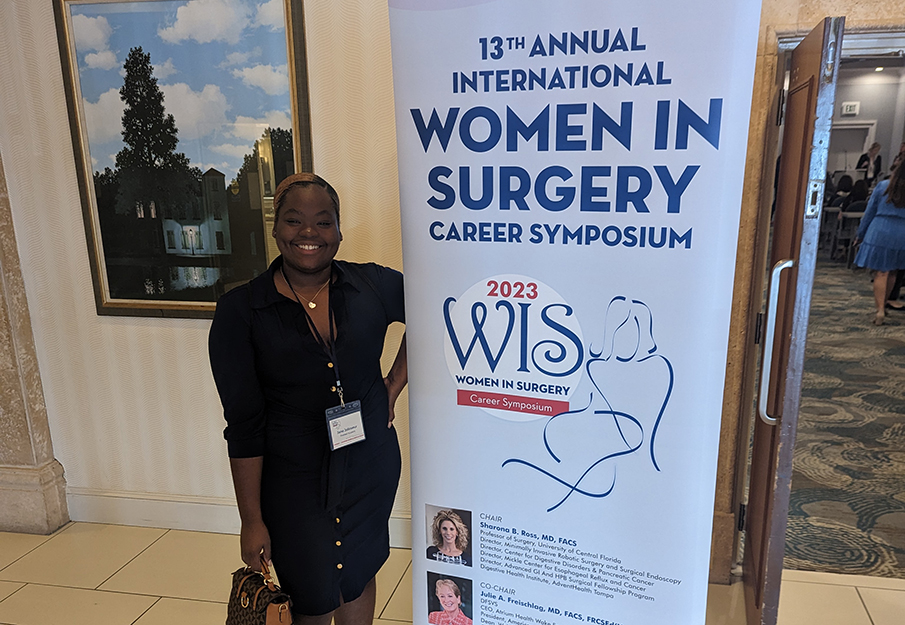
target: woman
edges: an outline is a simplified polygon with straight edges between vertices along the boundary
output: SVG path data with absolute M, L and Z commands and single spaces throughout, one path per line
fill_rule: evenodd
M 835 207 L 840 206 L 850 193 L 853 187 L 853 179 L 848 175 L 842 175 L 836 187 L 836 191 L 831 200 L 830 205 Z
M 886 308 L 901 309 L 905 304 L 895 301 L 889 301 L 897 270 L 905 268 L 905 167 L 896 167 L 890 180 L 880 182 L 871 196 L 856 237 L 856 241 L 861 241 L 854 264 L 874 270 L 873 289 L 877 311 L 873 323 L 881 326 L 884 322 Z
M 317 175 L 304 173 L 291 176 L 280 182 L 274 197 L 275 221 L 272 233 L 280 253 L 264 274 L 224 295 L 219 301 L 209 336 L 210 361 L 227 422 L 225 434 L 241 521 L 241 553 L 245 564 L 260 570 L 260 558 L 274 561 L 282 587 L 293 600 L 294 623 L 328 625 L 332 617 L 338 625 L 370 625 L 374 614 L 375 575 L 389 555 L 388 521 L 399 479 L 401 460 L 396 433 L 392 426 L 395 402 L 407 380 L 404 339 L 388 377 L 382 380 L 379 361 L 388 324 L 404 320 L 402 278 L 399 272 L 373 264 L 356 264 L 334 260 L 342 238 L 339 219 L 339 199 L 334 188 Z M 345 406 L 342 424 L 350 438 L 332 440 L 327 410 Z
M 882 159 L 880 155 L 881 146 L 878 142 L 874 142 L 867 153 L 862 154 L 857 162 L 856 169 L 866 169 L 865 179 L 869 184 L 882 173 Z
M 469 565 L 464 556 L 468 543 L 468 529 L 459 515 L 451 510 L 441 510 L 435 516 L 432 523 L 432 533 L 433 545 L 428 548 L 426 554 L 428 558 L 447 563 Z
M 853 183 L 851 190 L 847 196 L 843 199 L 839 205 L 842 211 L 850 211 L 849 207 L 854 203 L 866 201 L 870 195 L 867 183 L 863 180 L 858 180 Z
M 440 579 L 435 583 L 436 595 L 443 610 L 429 613 L 428 618 L 429 623 L 433 625 L 472 625 L 472 620 L 464 614 L 460 608 L 461 602 L 460 590 L 455 582 L 450 579 Z

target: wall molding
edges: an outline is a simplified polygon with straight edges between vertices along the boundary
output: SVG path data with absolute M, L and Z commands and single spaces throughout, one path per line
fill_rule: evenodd
M 70 519 L 74 521 L 172 529 L 230 534 L 238 534 L 241 525 L 234 498 L 173 495 L 100 490 L 88 488 L 70 487 L 67 493 Z M 411 548 L 411 517 L 395 513 L 390 520 L 390 542 L 392 547 Z

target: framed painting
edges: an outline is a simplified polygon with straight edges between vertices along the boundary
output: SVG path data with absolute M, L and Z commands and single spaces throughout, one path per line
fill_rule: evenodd
M 293 172 L 312 170 L 302 3 L 285 0 L 54 0 L 63 72 L 98 314 L 109 315 L 211 317 L 219 295 L 263 272 L 277 252 L 270 236 L 273 222 L 273 193 L 278 183 Z

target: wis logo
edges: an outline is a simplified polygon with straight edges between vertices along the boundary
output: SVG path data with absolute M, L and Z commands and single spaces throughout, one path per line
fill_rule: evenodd
M 459 390 L 501 391 L 519 399 L 555 399 L 563 404 L 581 379 L 585 354 L 580 326 L 574 310 L 560 295 L 547 285 L 525 276 L 511 275 L 498 275 L 481 281 L 470 288 L 459 298 L 449 297 L 444 301 L 442 311 L 446 333 L 445 343 L 447 364 Z M 501 405 L 470 403 L 466 405 L 479 405 L 504 418 L 523 420 L 549 411 L 527 415 L 502 414 L 519 412 Z

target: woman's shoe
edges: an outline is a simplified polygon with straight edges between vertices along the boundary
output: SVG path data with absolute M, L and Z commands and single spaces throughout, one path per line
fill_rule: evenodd
M 905 309 L 905 303 L 900 302 L 891 300 L 886 302 L 885 307 L 886 309 L 897 310 L 901 311 Z

